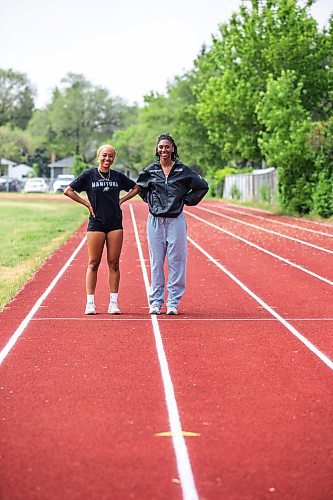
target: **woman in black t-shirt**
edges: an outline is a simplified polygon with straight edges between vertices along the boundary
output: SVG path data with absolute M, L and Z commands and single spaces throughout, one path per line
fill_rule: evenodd
M 116 149 L 111 145 L 103 145 L 97 150 L 98 167 L 86 170 L 73 181 L 69 185 L 63 193 L 73 200 L 87 207 L 89 211 L 89 221 L 87 231 L 88 261 L 86 276 L 86 286 L 87 300 L 85 314 L 96 314 L 94 297 L 97 280 L 97 275 L 105 243 L 107 250 L 107 259 L 109 270 L 110 301 L 108 309 L 109 314 L 121 314 L 118 304 L 118 293 L 120 276 L 119 261 L 123 239 L 122 214 L 120 206 L 124 202 L 132 198 L 141 190 L 134 182 L 122 173 L 111 169 L 116 156 Z M 77 194 L 83 191 L 87 193 L 88 201 Z M 119 193 L 123 190 L 129 193 L 119 199 Z

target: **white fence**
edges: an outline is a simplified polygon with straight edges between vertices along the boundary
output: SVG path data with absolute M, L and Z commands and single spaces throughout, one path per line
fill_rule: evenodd
M 225 177 L 223 192 L 223 198 L 233 198 L 241 200 L 246 200 L 257 201 L 261 200 L 273 202 L 276 200 L 277 182 L 277 174 L 275 168 L 268 168 L 264 169 L 256 170 L 250 173 L 238 174 L 229 175 Z

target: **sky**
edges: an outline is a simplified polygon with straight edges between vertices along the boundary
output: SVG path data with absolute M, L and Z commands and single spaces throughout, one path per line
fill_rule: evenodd
M 43 107 L 50 101 L 52 89 L 58 85 L 68 72 L 83 74 L 95 86 L 101 86 L 107 89 L 112 97 L 120 96 L 129 104 L 136 103 L 142 105 L 144 95 L 154 92 L 165 93 L 168 82 L 190 70 L 203 44 L 210 45 L 212 36 L 218 34 L 218 25 L 229 20 L 232 12 L 237 11 L 243 0 L 170 0 L 163 2 L 151 0 L 56 0 L 0 0 L 0 68 L 7 69 L 11 68 L 26 75 L 37 91 L 36 106 Z M 320 26 L 326 26 L 333 9 L 332 0 L 317 0 L 311 11 Z

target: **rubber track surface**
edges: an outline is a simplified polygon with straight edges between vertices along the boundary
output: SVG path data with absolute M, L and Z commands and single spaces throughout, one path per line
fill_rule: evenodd
M 133 202 L 123 208 L 125 235 L 121 264 L 120 304 L 123 314 L 114 318 L 106 313 L 108 302 L 107 270 L 104 256 L 100 270 L 96 299 L 98 314 L 93 317 L 84 316 L 84 279 L 87 257 L 85 245 L 45 299 L 0 366 L 0 496 L 1 500 L 60 499 L 203 499 L 331 499 L 333 483 L 332 450 L 332 369 L 293 334 L 246 290 L 251 291 L 306 338 L 328 359 L 333 357 L 332 325 L 333 313 L 332 286 L 212 226 L 207 221 L 332 281 L 332 254 L 240 223 L 244 221 L 329 249 L 333 249 L 333 230 L 328 226 L 283 217 L 274 219 L 288 225 L 275 224 L 273 215 L 221 203 L 205 201 L 197 208 L 186 209 L 189 241 L 187 289 L 177 317 L 159 316 L 158 325 L 171 377 L 195 485 L 194 493 L 189 495 L 180 483 L 179 466 L 170 432 L 170 424 L 145 288 L 132 218 L 136 221 L 145 264 L 149 275 L 149 259 L 145 232 L 147 208 L 142 202 Z M 0 316 L 0 350 L 4 347 L 37 301 L 81 242 L 85 232 L 85 225 L 51 256 Z M 201 207 L 236 218 L 239 222 L 199 209 Z M 307 233 L 291 225 L 312 229 Z

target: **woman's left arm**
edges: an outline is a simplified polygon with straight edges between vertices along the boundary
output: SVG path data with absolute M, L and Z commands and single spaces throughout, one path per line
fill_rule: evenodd
M 119 199 L 119 206 L 126 201 L 130 200 L 131 199 L 137 195 L 140 191 L 140 187 L 137 185 L 135 185 L 126 195 Z
M 185 195 L 184 200 L 184 204 L 188 206 L 194 206 L 198 204 L 206 194 L 209 188 L 207 182 L 199 175 L 192 171 L 192 174 L 189 185 L 190 191 Z

